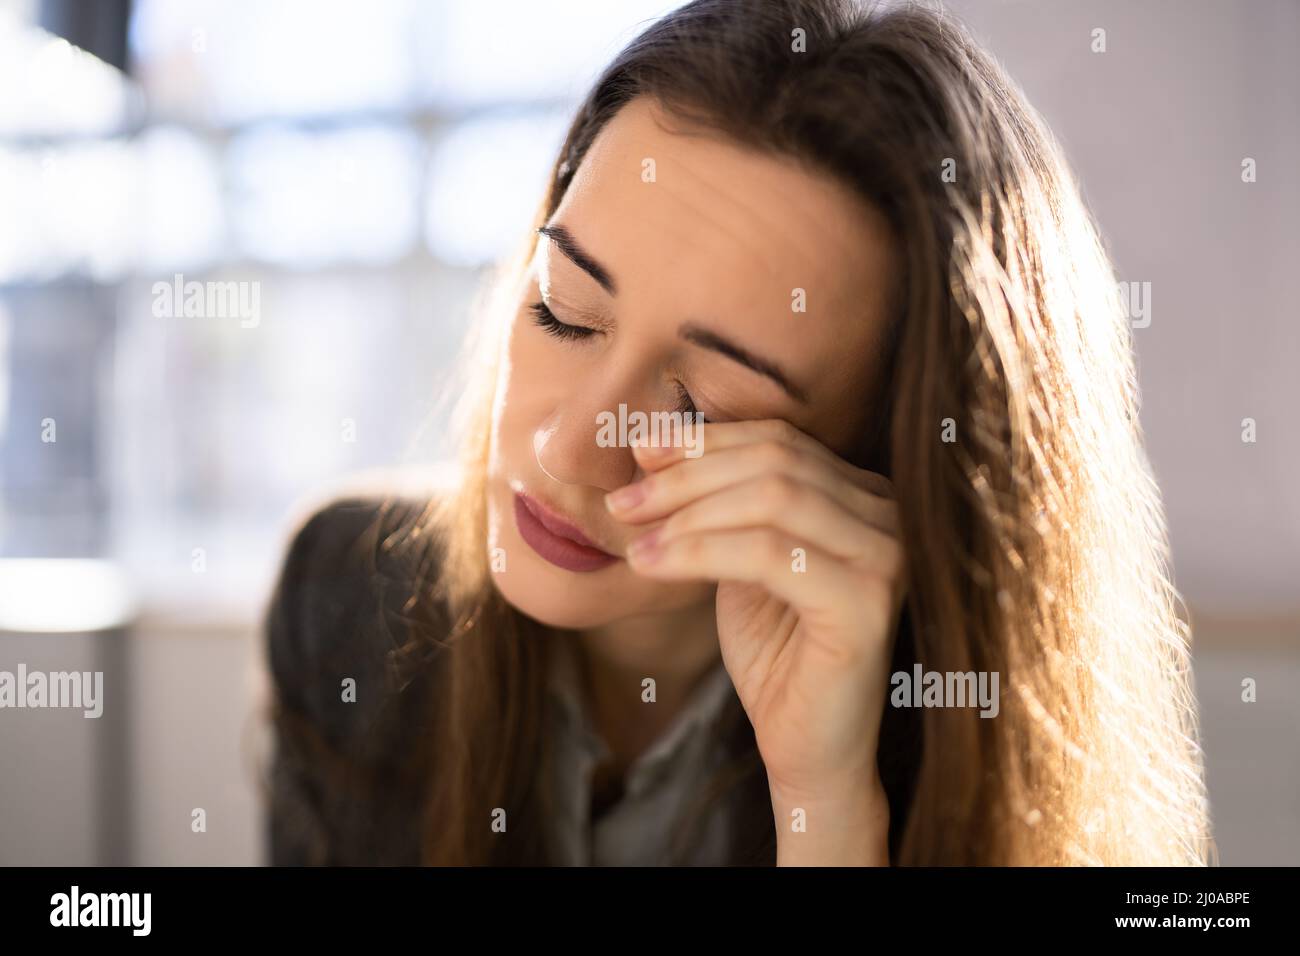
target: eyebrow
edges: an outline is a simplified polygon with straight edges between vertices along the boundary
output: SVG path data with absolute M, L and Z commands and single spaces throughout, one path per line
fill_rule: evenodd
M 540 227 L 537 232 L 553 241 L 558 249 L 577 266 L 589 275 L 611 295 L 617 295 L 616 286 L 609 272 L 583 249 L 565 227 L 557 225 Z
M 804 404 L 808 403 L 808 396 L 805 390 L 794 384 L 776 364 L 757 356 L 715 332 L 692 323 L 684 323 L 678 330 L 679 337 L 698 346 L 717 352 L 776 382 L 785 392 L 797 401 Z
M 772 380 L 799 403 L 807 404 L 808 396 L 805 390 L 794 384 L 776 363 L 759 357 L 719 334 L 700 325 L 688 322 L 679 327 L 678 335 L 682 340 L 723 355 Z M 567 229 L 560 225 L 547 225 L 537 229 L 537 233 L 551 239 L 562 254 L 589 275 L 611 295 L 616 295 L 616 285 L 608 270 L 586 252 Z

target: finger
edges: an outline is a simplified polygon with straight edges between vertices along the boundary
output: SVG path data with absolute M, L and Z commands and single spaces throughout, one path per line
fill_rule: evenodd
M 702 457 L 684 460 L 607 495 L 605 504 L 617 519 L 633 523 L 642 523 L 662 518 L 691 502 L 728 486 L 764 474 L 777 474 L 821 488 L 862 521 L 891 534 L 897 534 L 899 523 L 896 503 L 873 493 L 845 478 L 839 470 L 828 466 L 824 460 L 794 446 L 764 440 L 711 451 Z
M 663 540 L 661 527 L 635 540 L 628 553 L 629 564 L 636 572 L 660 579 L 677 580 L 699 579 L 744 582 L 760 585 L 802 613 L 849 613 L 848 600 L 859 601 L 864 588 L 879 587 L 887 600 L 891 587 L 882 580 L 872 584 L 875 576 L 859 574 L 824 551 L 780 530 L 768 528 L 750 528 L 690 534 Z
M 873 493 L 888 498 L 895 497 L 892 483 L 885 476 L 856 467 L 807 433 L 782 419 L 760 419 L 734 422 L 709 422 L 704 424 L 693 442 L 676 445 L 631 445 L 638 463 L 648 472 L 661 470 L 679 462 L 696 458 L 713 451 L 761 442 L 773 442 L 808 452 L 828 462 L 848 480 L 861 485 Z
M 660 541 L 703 532 L 754 527 L 770 527 L 812 542 L 832 556 L 891 578 L 902 573 L 903 554 L 900 542 L 893 536 L 860 520 L 822 489 L 779 474 L 770 473 L 742 481 L 691 502 L 670 515 L 662 527 Z

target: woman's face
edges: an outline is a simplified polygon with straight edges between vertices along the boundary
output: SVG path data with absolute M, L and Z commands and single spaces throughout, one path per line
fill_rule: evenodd
M 898 281 L 895 252 L 882 217 L 848 189 L 787 159 L 765 155 L 719 137 L 671 130 L 671 120 L 648 99 L 626 105 L 598 135 L 537 246 L 504 342 L 493 415 L 488 494 L 493 579 L 504 598 L 522 612 L 552 627 L 588 628 L 643 614 L 680 610 L 712 598 L 713 582 L 658 582 L 634 574 L 623 558 L 628 542 L 655 525 L 633 527 L 612 519 L 603 496 L 642 475 L 620 432 L 600 425 L 633 415 L 695 410 L 709 422 L 780 417 L 844 454 L 874 414 L 868 406 L 891 283 Z M 575 544 L 574 529 L 595 547 Z M 707 425 L 694 433 L 708 447 Z

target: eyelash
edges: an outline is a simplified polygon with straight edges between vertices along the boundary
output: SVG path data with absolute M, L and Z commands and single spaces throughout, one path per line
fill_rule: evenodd
M 568 341 L 588 338 L 595 334 L 596 330 L 587 327 L 571 325 L 560 321 L 544 302 L 539 301 L 530 306 L 536 324 L 549 334 L 559 339 Z
M 679 404 L 676 410 L 683 414 L 692 416 L 691 420 L 699 423 L 703 423 L 709 420 L 699 412 L 685 387 L 680 381 L 676 381 L 675 384 L 679 399 Z
M 595 334 L 597 330 L 561 322 L 544 302 L 539 301 L 530 305 L 529 309 L 533 314 L 535 324 L 548 334 L 564 341 L 574 341 L 588 338 Z M 676 411 L 694 416 L 699 423 L 708 421 L 697 409 L 691 396 L 682 383 L 678 380 L 675 384 L 679 400 Z

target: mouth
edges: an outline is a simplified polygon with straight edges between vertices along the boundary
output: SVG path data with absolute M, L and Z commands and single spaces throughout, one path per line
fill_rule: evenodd
M 516 491 L 514 495 L 515 520 L 520 535 L 529 546 L 548 562 L 564 569 L 577 572 L 597 571 L 621 559 L 599 548 L 577 528 L 533 499 Z

